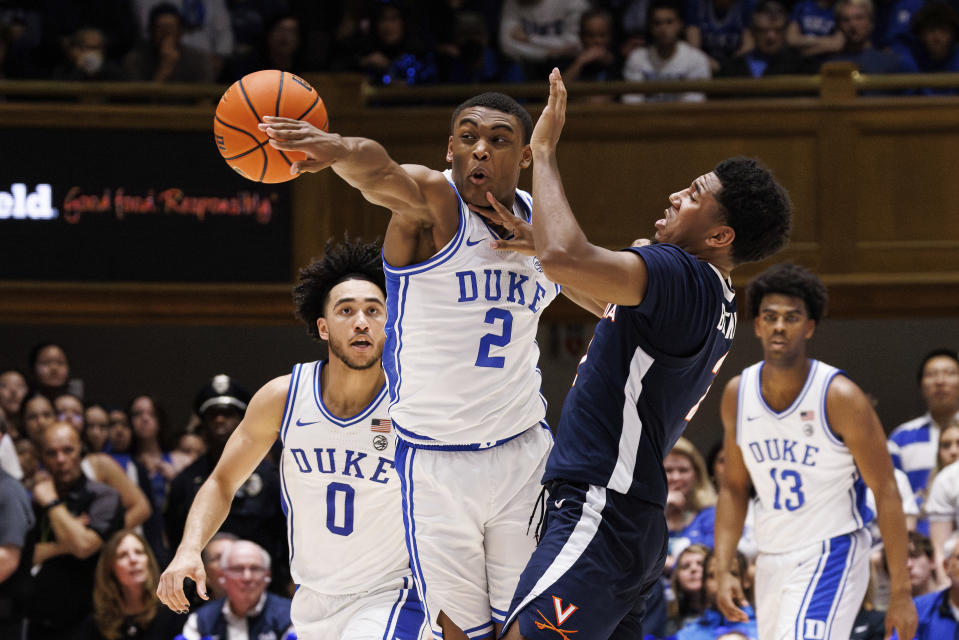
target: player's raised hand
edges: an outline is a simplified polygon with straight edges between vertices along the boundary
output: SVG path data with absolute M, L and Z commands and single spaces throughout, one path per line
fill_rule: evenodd
M 518 218 L 498 201 L 491 193 L 487 192 L 486 197 L 493 209 L 480 208 L 470 203 L 469 208 L 485 218 L 491 223 L 505 228 L 513 236 L 509 239 L 497 239 L 490 244 L 492 248 L 503 251 L 512 251 L 525 255 L 532 256 L 536 255 L 533 238 L 533 234 L 531 225 Z
M 341 148 L 339 135 L 326 132 L 305 121 L 273 116 L 264 116 L 258 127 L 270 137 L 269 144 L 276 149 L 283 151 L 298 151 L 306 153 L 307 159 L 293 162 L 290 168 L 291 174 L 322 171 L 338 159 Z
M 197 586 L 197 592 L 203 600 L 209 599 L 206 587 L 206 574 L 199 552 L 180 549 L 160 577 L 157 592 L 160 601 L 176 613 L 186 613 L 189 609 L 189 602 L 185 595 L 183 586 L 185 577 L 193 579 Z
M 891 595 L 885 618 L 885 640 L 889 640 L 892 636 L 895 628 L 897 640 L 912 640 L 915 636 L 918 624 L 918 617 L 914 602 L 908 593 L 900 595 Z
M 535 126 L 531 138 L 531 147 L 534 152 L 539 151 L 550 152 L 554 151 L 560 137 L 564 124 L 567 99 L 567 92 L 558 68 L 553 68 L 549 76 L 550 90 L 548 101 Z
M 740 607 L 747 603 L 740 580 L 729 571 L 721 571 L 719 577 L 718 591 L 716 597 L 719 610 L 727 620 L 737 622 L 749 622 L 748 614 Z

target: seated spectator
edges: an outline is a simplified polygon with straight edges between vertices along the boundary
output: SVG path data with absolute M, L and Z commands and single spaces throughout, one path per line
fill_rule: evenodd
M 918 615 L 918 624 L 915 640 L 941 640 L 959 637 L 959 616 L 955 613 L 959 607 L 959 533 L 954 533 L 944 544 L 945 560 L 943 566 L 950 585 L 943 590 L 927 594 L 914 599 Z M 891 638 L 898 638 L 895 634 Z
M 619 27 L 622 41 L 619 48 L 619 53 L 622 58 L 627 58 L 632 51 L 647 44 L 646 38 L 648 31 L 647 23 L 650 0 L 623 0 L 622 2 L 608 1 L 602 4 L 612 9 L 614 6 L 617 18 L 616 23 Z
M 165 517 L 167 537 L 173 547 L 180 544 L 187 514 L 197 492 L 219 460 L 227 441 L 242 419 L 251 396 L 247 390 L 226 375 L 217 375 L 199 391 L 194 401 L 194 408 L 202 422 L 200 431 L 207 445 L 207 452 L 176 476 L 170 486 Z M 219 530 L 232 533 L 243 539 L 251 540 L 268 550 L 272 558 L 277 589 L 285 589 L 289 575 L 288 556 L 286 544 L 286 521 L 280 506 L 279 472 L 275 464 L 265 459 L 257 467 L 235 496 L 229 514 Z
M 109 436 L 109 418 L 108 413 L 104 407 L 97 403 L 88 403 L 84 410 L 84 427 L 82 438 L 87 451 L 93 453 L 108 452 Z
M 916 44 L 914 35 L 912 31 L 912 25 L 915 15 L 925 4 L 927 0 L 878 0 L 876 7 L 876 27 L 874 39 L 875 45 L 881 49 L 889 49 L 906 58 Z
M 562 72 L 565 83 L 580 82 L 601 82 L 622 80 L 623 61 L 614 49 L 613 42 L 614 27 L 611 14 L 606 10 L 593 9 L 584 13 L 581 19 L 580 30 L 581 51 L 567 68 Z M 587 96 L 584 101 L 595 103 L 614 101 L 615 96 L 609 95 Z
M 676 640 L 711 640 L 724 634 L 734 632 L 741 633 L 751 640 L 759 640 L 754 609 L 749 603 L 741 607 L 749 617 L 749 622 L 735 622 L 727 620 L 719 611 L 716 602 L 719 572 L 716 567 L 717 562 L 714 554 L 710 550 L 705 562 L 703 585 L 703 597 L 706 607 L 702 616 L 684 626 L 676 635 Z M 731 574 L 742 582 L 747 570 L 747 560 L 738 551 Z M 748 590 L 742 584 L 744 592 Z
M 929 477 L 937 462 L 938 443 L 941 430 L 959 414 L 959 355 L 952 349 L 936 349 L 925 355 L 919 365 L 917 378 L 927 411 L 925 415 L 902 424 L 894 429 L 886 441 L 894 466 L 907 474 L 919 507 L 923 508 Z M 928 527 L 920 521 L 917 530 L 928 535 Z
M 15 439 L 22 434 L 22 419 L 21 412 L 24 401 L 29 391 L 27 380 L 25 375 L 17 369 L 8 369 L 0 373 L 0 407 L 4 412 L 8 422 L 8 429 L 11 436 Z
M 109 427 L 108 445 L 111 453 L 115 458 L 118 456 L 125 456 L 129 457 L 132 446 L 133 438 L 133 434 L 132 429 L 129 424 L 129 418 L 124 410 L 115 408 L 108 411 Z
M 33 548 L 28 545 L 28 535 L 35 523 L 35 518 L 30 501 L 30 497 L 19 481 L 0 468 L 0 638 L 22 638 L 24 603 L 22 597 L 26 593 Z
M 168 3 L 154 5 L 149 13 L 148 30 L 148 39 L 135 47 L 124 59 L 124 70 L 132 80 L 163 82 L 185 82 L 208 83 L 213 82 L 216 77 L 213 60 L 209 52 L 190 46 L 184 42 L 185 24 L 182 15 L 175 5 Z
M 928 537 L 911 530 L 909 534 L 909 544 L 907 565 L 913 598 L 935 591 L 939 581 L 936 577 L 937 572 L 932 544 Z
M 84 623 L 77 640 L 117 640 L 121 638 L 140 640 L 165 640 L 173 638 L 181 631 L 184 622 L 176 614 L 161 604 L 156 595 L 159 577 L 158 565 L 145 540 L 138 534 L 127 531 L 120 531 L 112 536 L 103 547 L 96 567 L 93 594 L 94 611 Z
M 14 443 L 19 464 L 23 474 L 22 482 L 27 489 L 32 488 L 33 480 L 39 468 L 39 450 L 36 444 L 28 438 L 22 437 Z
M 92 610 L 93 576 L 98 553 L 105 540 L 122 528 L 124 514 L 119 494 L 109 486 L 87 479 L 81 467 L 81 448 L 79 435 L 73 427 L 65 423 L 55 423 L 44 431 L 40 439 L 42 461 L 45 469 L 32 487 L 37 522 L 31 532 L 31 541 L 35 544 L 32 561 L 34 571 L 27 611 L 30 640 L 59 640 L 70 635 Z
M 686 17 L 688 21 L 685 32 L 686 39 L 690 45 L 708 54 L 711 72 L 715 73 L 726 59 L 740 55 L 753 48 L 752 37 L 748 29 L 755 1 L 751 0 L 690 0 Z
M 711 77 L 710 62 L 704 53 L 680 39 L 683 28 L 681 6 L 673 0 L 653 0 L 649 15 L 650 45 L 634 50 L 626 61 L 623 73 L 624 79 L 636 82 L 671 80 L 707 79 Z M 639 94 L 626 94 L 622 99 L 625 103 L 677 101 L 693 102 L 706 100 L 703 93 L 688 92 L 682 93 L 647 95 Z
M 959 15 L 953 7 L 941 2 L 929 2 L 916 13 L 913 23 L 913 30 L 916 42 L 912 50 L 910 69 L 923 73 L 955 72 L 959 71 L 959 49 L 956 45 L 959 34 Z M 957 90 L 948 88 L 938 89 L 926 88 L 921 92 L 927 95 L 938 95 L 955 94 Z
M 80 27 L 70 36 L 66 51 L 67 57 L 66 61 L 54 69 L 52 75 L 53 79 L 67 81 L 122 81 L 127 79 L 126 75 L 118 63 L 107 57 L 107 46 L 105 34 L 97 27 Z
M 787 43 L 787 14 L 784 6 L 776 0 L 769 0 L 759 6 L 753 14 L 749 30 L 756 45 L 751 51 L 731 58 L 721 65 L 717 77 L 761 77 L 777 75 L 814 73 L 815 69 L 808 61 L 801 56 L 799 51 Z
M 275 16 L 266 26 L 256 46 L 246 53 L 230 58 L 224 68 L 223 81 L 231 83 L 252 72 L 264 69 L 277 69 L 296 74 L 302 74 L 307 70 L 303 58 L 305 48 L 302 28 L 299 18 L 291 13 L 282 13 Z
M 24 435 L 39 446 L 40 438 L 45 428 L 53 424 L 56 420 L 56 413 L 52 402 L 43 394 L 36 392 L 27 397 L 23 404 L 23 419 Z
M 668 612 L 669 622 L 666 630 L 668 635 L 672 635 L 692 621 L 699 618 L 704 612 L 706 607 L 703 589 L 704 567 L 706 558 L 710 551 L 709 547 L 699 544 L 691 544 L 679 553 L 673 569 L 670 581 L 673 597 L 669 604 Z
M 373 10 L 369 34 L 359 34 L 346 44 L 335 65 L 340 69 L 358 70 L 366 73 L 373 84 L 386 85 L 397 83 L 410 85 L 434 82 L 438 76 L 434 55 L 416 36 L 409 24 L 403 8 L 399 3 L 392 1 L 377 3 Z
M 168 486 L 177 472 L 173 454 L 167 449 L 165 441 L 170 434 L 165 411 L 158 404 L 154 396 L 140 395 L 133 399 L 128 408 L 133 434 L 132 452 L 134 459 L 147 470 L 152 489 L 151 498 L 154 505 L 165 505 Z
M 280 639 L 291 637 L 292 627 L 290 616 L 291 600 L 266 592 L 266 588 L 270 581 L 270 556 L 261 546 L 246 540 L 238 540 L 229 545 L 222 558 L 223 574 L 219 579 L 226 594 L 224 598 L 207 603 L 188 617 L 182 632 L 185 640 L 201 640 L 201 638 L 214 637 L 224 640 L 270 637 Z
M 82 433 L 84 426 L 84 409 L 82 400 L 73 394 L 67 393 L 63 393 L 56 396 L 53 400 L 54 407 L 58 421 L 66 422 L 72 425 L 78 432 Z
M 938 442 L 936 463 L 935 467 L 929 475 L 926 488 L 924 493 L 927 497 L 920 522 L 923 530 L 928 528 L 935 547 L 941 551 L 941 545 L 952 531 L 951 523 L 954 518 L 950 515 L 953 509 L 950 504 L 952 491 L 951 486 L 956 480 L 956 471 L 951 471 L 947 474 L 948 478 L 940 481 L 936 493 L 936 498 L 930 509 L 936 514 L 930 519 L 929 514 L 930 506 L 928 500 L 932 495 L 933 489 L 941 472 L 959 459 L 959 416 L 955 416 L 949 424 L 943 428 Z M 940 564 L 942 559 L 940 555 L 936 564 Z
M 834 8 L 836 0 L 801 0 L 793 6 L 791 18 L 786 33 L 787 43 L 796 49 L 803 55 L 809 57 L 818 57 L 839 52 L 845 44 L 842 32 L 838 30 Z
M 506 0 L 503 5 L 499 36 L 500 49 L 509 58 L 521 63 L 527 81 L 535 82 L 546 78 L 553 67 L 565 68 L 580 51 L 579 29 L 581 16 L 589 7 L 587 0 Z
M 872 0 L 838 0 L 835 7 L 838 29 L 843 34 L 845 43 L 841 51 L 828 57 L 828 61 L 847 61 L 855 63 L 860 72 L 870 74 L 897 73 L 904 70 L 898 55 L 890 51 L 881 51 L 874 48 L 872 42 L 874 27 L 874 13 Z
M 690 544 L 700 544 L 712 548 L 715 517 L 716 493 L 709 479 L 704 460 L 692 443 L 681 436 L 664 460 L 664 465 L 668 486 L 666 517 L 669 533 L 669 551 L 666 563 L 667 571 L 671 570 L 674 561 L 680 551 Z
M 29 355 L 29 364 L 35 389 L 52 400 L 56 396 L 64 392 L 71 393 L 82 399 L 83 395 L 83 385 L 81 379 L 70 379 L 70 368 L 68 359 L 64 349 L 59 345 L 52 343 L 41 343 L 34 346 Z
M 490 43 L 490 35 L 485 18 L 478 13 L 467 11 L 458 11 L 453 19 L 452 34 L 452 41 L 445 44 L 437 59 L 440 81 L 456 84 L 465 84 L 507 82 L 521 82 L 523 78 L 523 71 L 518 63 L 504 59 Z
M 181 17 L 182 33 L 182 44 L 193 49 L 204 52 L 210 61 L 213 78 L 219 77 L 224 61 L 234 54 L 234 39 L 230 13 L 226 5 L 226 0 L 152 0 L 133 0 L 133 5 L 143 34 L 149 39 L 152 33 L 153 17 L 153 9 L 164 4 L 171 4 Z
M 219 532 L 214 535 L 201 552 L 201 556 L 207 581 L 206 586 L 211 599 L 219 599 L 226 596 L 223 584 L 223 556 L 231 544 L 238 539 L 236 535 L 226 532 Z

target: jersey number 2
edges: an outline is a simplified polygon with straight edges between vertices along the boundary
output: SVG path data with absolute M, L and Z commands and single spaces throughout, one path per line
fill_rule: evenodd
M 326 525 L 329 531 L 337 535 L 348 536 L 354 531 L 354 505 L 355 491 L 353 487 L 343 483 L 333 482 L 328 485 L 327 496 L 327 510 Z M 344 494 L 342 514 L 340 518 L 337 517 L 337 498 L 339 493 Z
M 503 356 L 489 356 L 491 347 L 504 347 L 510 343 L 513 318 L 511 313 L 507 309 L 493 307 L 488 310 L 485 319 L 485 323 L 493 325 L 498 320 L 502 320 L 502 330 L 501 334 L 487 333 L 481 338 L 475 365 L 480 367 L 503 368 L 506 360 Z

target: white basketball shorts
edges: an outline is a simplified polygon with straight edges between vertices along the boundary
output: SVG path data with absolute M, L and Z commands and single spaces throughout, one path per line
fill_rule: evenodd
M 757 604 L 756 611 L 759 636 L 765 640 L 848 640 L 854 621 L 863 601 L 868 584 L 871 537 L 867 530 L 861 529 L 855 532 L 805 546 L 795 551 L 774 554 L 762 553 L 757 556 L 755 589 Z

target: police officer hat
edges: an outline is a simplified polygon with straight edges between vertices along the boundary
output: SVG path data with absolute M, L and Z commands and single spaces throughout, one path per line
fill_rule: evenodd
M 205 411 L 213 407 L 232 407 L 244 413 L 251 398 L 249 392 L 230 377 L 224 374 L 220 374 L 213 377 L 211 381 L 199 391 L 194 401 L 194 409 L 197 415 L 202 417 Z

